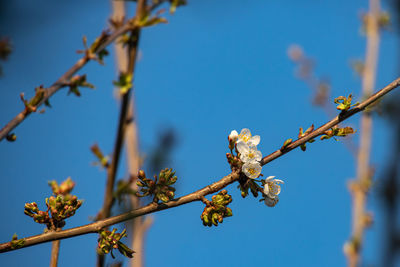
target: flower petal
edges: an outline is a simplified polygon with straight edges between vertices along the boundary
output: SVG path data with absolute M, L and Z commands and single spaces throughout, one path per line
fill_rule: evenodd
M 236 146 L 236 147 L 240 154 L 248 154 L 249 150 L 249 146 L 244 142 L 243 141 L 239 141 Z
M 254 157 L 256 161 L 261 161 L 262 157 L 262 155 L 261 151 L 255 151 L 254 154 L 255 152 L 255 157 Z
M 248 140 L 248 145 L 253 146 L 257 146 L 260 142 L 260 136 L 258 135 L 251 137 L 249 141 Z
M 230 136 L 238 136 L 238 132 L 236 130 L 232 130 L 234 131 L 231 131 Z
M 242 129 L 240 134 L 239 135 L 239 142 L 240 140 L 246 143 L 250 140 L 251 136 L 250 130 L 246 128 Z
M 247 128 L 243 128 L 241 131 L 240 135 L 251 136 L 250 130 Z
M 247 163 L 243 164 L 242 169 L 243 173 L 249 178 L 251 179 L 255 179 L 258 178 L 261 172 L 261 166 L 258 162 L 254 161 L 249 161 L 251 162 L 245 162 Z
M 264 190 L 263 191 L 265 195 L 269 195 L 269 186 L 267 182 L 264 186 Z
M 268 177 L 267 177 L 265 181 L 268 182 L 272 179 L 276 177 L 274 176 L 270 176 Z

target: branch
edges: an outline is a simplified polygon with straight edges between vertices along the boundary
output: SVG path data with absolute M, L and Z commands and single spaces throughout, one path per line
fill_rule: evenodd
M 196 201 L 202 201 L 203 197 L 216 192 L 224 188 L 239 179 L 240 172 L 233 172 L 218 181 L 192 193 L 166 203 L 151 203 L 144 207 L 86 225 L 57 232 L 50 232 L 26 238 L 23 245 L 14 248 L 14 250 L 31 246 L 47 242 L 69 238 L 90 233 L 96 233 L 103 228 L 148 214 L 167 209 L 172 208 Z M 283 150 L 278 150 L 267 156 L 262 159 L 261 164 L 264 165 L 283 155 L 297 147 L 318 136 L 323 134 L 327 130 L 363 110 L 391 91 L 400 86 L 400 78 L 397 79 L 361 103 L 346 112 L 341 114 L 312 132 L 290 144 Z M 0 254 L 12 250 L 13 250 L 11 242 L 0 244 Z
M 16 248 L 14 250 L 56 240 L 64 239 L 91 233 L 96 233 L 100 230 L 106 227 L 142 216 L 148 214 L 167 209 L 179 206 L 196 201 L 201 201 L 201 198 L 207 195 L 214 193 L 218 191 L 239 179 L 239 173 L 231 173 L 220 180 L 199 190 L 187 195 L 166 203 L 155 203 L 153 202 L 141 208 L 134 210 L 112 217 L 105 219 L 86 225 L 57 232 L 50 232 L 26 238 L 23 245 Z M 0 244 L 0 253 L 6 252 L 12 250 L 11 242 Z
M 107 180 L 104 203 L 101 213 L 98 215 L 98 219 L 103 219 L 109 217 L 114 200 L 113 195 L 115 179 L 122 147 L 123 142 L 125 133 L 125 127 L 127 123 L 127 115 L 129 104 L 130 93 L 133 89 L 131 87 L 123 96 L 121 106 L 118 128 L 114 148 L 113 157 L 107 173 Z M 132 36 L 134 36 L 134 42 L 129 42 L 128 52 L 129 56 L 128 64 L 126 73 L 133 75 L 134 71 L 137 52 L 138 43 L 140 35 L 140 29 L 138 28 L 132 31 Z M 145 6 L 144 4 L 144 0 L 140 0 L 138 3 L 136 15 L 135 17 L 140 18 L 142 17 Z
M 130 88 L 127 92 L 123 94 L 118 127 L 112 160 L 110 165 L 107 170 L 107 179 L 103 207 L 97 219 L 102 219 L 107 218 L 110 216 L 113 203 L 115 199 L 113 195 L 114 191 L 114 186 L 122 148 L 126 130 L 127 116 L 132 88 Z M 130 74 L 134 77 L 134 73 L 138 50 L 138 45 L 140 37 L 140 27 L 131 31 L 131 40 L 128 44 L 128 60 L 126 70 L 126 72 L 121 71 L 121 73 Z M 135 18 L 140 21 L 145 14 L 146 4 L 146 0 L 138 0 L 136 7 L 136 13 Z M 105 255 L 98 255 L 97 266 L 102 267 L 104 264 Z
M 368 227 L 371 221 L 369 217 L 366 213 L 366 207 L 367 195 L 372 179 L 371 169 L 369 164 L 372 138 L 372 118 L 370 112 L 362 113 L 360 129 L 360 145 L 357 158 L 357 180 L 352 183 L 350 188 L 353 198 L 353 211 L 352 234 L 351 240 L 345 244 L 345 253 L 348 259 L 348 266 L 355 267 L 359 265 L 360 261 L 360 254 L 365 228 Z M 367 43 L 365 65 L 362 75 L 362 94 L 366 96 L 372 94 L 375 85 L 377 64 L 378 60 L 379 44 L 380 39 L 379 32 L 380 0 L 369 0 L 370 9 L 369 13 L 365 15 L 366 20 L 365 23 L 367 39 Z
M 42 99 L 35 105 L 31 108 L 37 108 L 44 104 L 54 94 L 66 85 L 75 73 L 77 72 L 92 59 L 85 55 L 80 59 L 66 72 L 55 82 L 48 88 L 45 89 Z M 126 23 L 114 31 L 104 39 L 100 45 L 92 53 L 96 54 L 106 48 L 110 44 L 115 41 L 118 37 L 128 32 L 140 28 L 132 23 L 136 18 L 134 17 L 126 22 Z M 10 121 L 0 130 L 0 141 L 2 140 L 14 129 L 32 113 L 26 109 L 22 111 Z M 161 4 L 166 1 L 159 1 L 148 8 L 149 12 L 157 8 Z
M 52 242 L 51 259 L 50 263 L 50 267 L 57 267 L 58 263 L 59 252 L 60 246 L 60 240 L 56 240 Z
M 260 165 L 264 165 L 270 162 L 303 144 L 312 139 L 322 134 L 329 129 L 352 116 L 357 113 L 364 110 L 365 108 L 374 103 L 379 99 L 391 91 L 400 86 L 400 78 L 398 78 L 392 82 L 385 87 L 374 94 L 353 108 L 347 111 L 348 112 L 341 113 L 330 121 L 315 130 L 309 134 L 297 140 L 289 145 L 283 150 L 278 150 L 263 158 Z

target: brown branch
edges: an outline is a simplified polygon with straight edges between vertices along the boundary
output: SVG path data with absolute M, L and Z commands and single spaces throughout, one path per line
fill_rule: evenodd
M 112 160 L 111 164 L 107 170 L 107 179 L 103 207 L 97 219 L 101 219 L 108 218 L 111 213 L 111 209 L 115 199 L 113 195 L 115 182 L 123 143 L 126 130 L 128 109 L 131 92 L 134 88 L 130 88 L 127 92 L 123 94 L 120 112 L 119 122 Z M 138 51 L 138 45 L 140 37 L 141 28 L 136 28 L 131 31 L 131 39 L 128 43 L 128 60 L 126 70 L 126 74 L 131 74 L 134 78 L 134 73 Z M 146 12 L 146 0 L 138 0 L 136 8 L 136 13 L 135 18 L 140 21 Z M 100 267 L 104 266 L 105 255 L 98 255 L 98 261 L 97 266 Z
M 327 123 L 323 125 L 309 134 L 297 140 L 289 145 L 283 150 L 280 149 L 263 158 L 260 164 L 264 165 L 270 162 L 303 144 L 312 139 L 321 135 L 326 131 L 357 113 L 364 110 L 367 107 L 372 104 L 385 95 L 399 86 L 400 86 L 400 78 L 398 78 L 392 82 L 385 87 L 374 94 L 353 108 L 344 113 L 340 114 Z
M 104 202 L 102 210 L 98 215 L 98 219 L 102 219 L 106 218 L 110 216 L 111 208 L 114 201 L 113 195 L 115 179 L 122 147 L 123 142 L 125 133 L 125 127 L 127 123 L 127 114 L 128 110 L 130 93 L 132 91 L 132 87 L 128 92 L 123 95 L 116 138 L 114 148 L 113 157 L 110 165 L 107 171 L 107 182 L 106 186 Z M 140 29 L 138 28 L 132 31 L 132 35 L 134 41 L 129 43 L 128 52 L 129 50 L 129 57 L 127 69 L 127 73 L 131 73 L 133 77 L 137 52 L 138 43 L 140 35 Z M 136 15 L 137 19 L 142 17 L 144 5 L 145 0 L 139 0 Z
M 128 174 L 128 178 L 131 179 L 130 186 L 135 192 L 138 191 L 138 187 L 136 183 L 140 164 L 140 158 L 138 150 L 138 139 L 136 117 L 134 108 L 135 98 L 132 92 L 131 100 L 128 109 L 128 119 L 129 123 L 126 127 L 126 138 L 125 142 Z M 131 241 L 131 248 L 136 252 L 135 257 L 129 260 L 131 267 L 140 267 L 144 266 L 144 237 L 145 233 L 152 223 L 152 218 L 147 217 L 143 220 L 140 218 L 133 219 L 130 225 Z M 139 197 L 132 195 L 130 197 L 130 209 L 138 209 L 141 205 Z
M 80 59 L 65 73 L 54 83 L 50 87 L 45 89 L 45 93 L 42 99 L 35 107 L 39 107 L 47 101 L 50 97 L 67 84 L 73 75 L 77 72 L 87 63 L 91 60 L 88 56 L 84 56 Z M 8 134 L 31 114 L 25 109 L 21 112 L 0 130 L 0 141 L 4 139 Z M 129 22 L 127 22 L 121 27 L 117 29 L 109 35 L 99 48 L 94 51 L 94 53 L 98 53 L 111 43 L 118 37 L 124 34 L 130 30 L 137 28 L 138 27 L 134 26 Z
M 201 200 L 201 197 L 214 193 L 218 191 L 239 179 L 239 173 L 231 173 L 220 180 L 199 190 L 187 195 L 166 203 L 162 203 L 158 204 L 153 202 L 141 208 L 134 210 L 112 217 L 105 219 L 86 225 L 57 232 L 49 232 L 31 237 L 25 238 L 24 245 L 14 249 L 18 249 L 56 240 L 64 239 L 91 233 L 96 233 L 103 228 L 138 217 L 159 211 L 183 205 L 192 202 Z M 0 253 L 6 252 L 12 250 L 11 242 L 0 244 Z
M 360 254 L 363 241 L 364 232 L 369 223 L 368 216 L 366 213 L 366 208 L 367 194 L 369 190 L 369 186 L 372 182 L 372 176 L 371 169 L 369 164 L 372 138 L 372 118 L 370 113 L 367 112 L 362 114 L 361 118 L 360 133 L 360 145 L 357 158 L 357 180 L 353 182 L 350 189 L 353 197 L 353 211 L 352 234 L 351 240 L 346 244 L 347 248 L 345 251 L 348 261 L 348 266 L 353 267 L 359 266 L 360 262 Z M 379 44 L 380 39 L 379 32 L 380 0 L 369 0 L 370 11 L 366 16 L 366 20 L 365 24 L 367 37 L 367 42 L 365 66 L 362 75 L 362 92 L 364 96 L 372 95 L 375 84 L 377 64 L 378 60 Z
M 329 83 L 324 81 L 316 76 L 314 72 L 314 61 L 306 55 L 301 46 L 296 45 L 292 45 L 288 51 L 289 58 L 298 66 L 298 77 L 305 82 L 305 83 L 315 94 L 313 104 L 322 108 L 328 117 L 332 117 L 337 111 L 334 107 L 333 103 L 328 101 L 330 97 L 331 92 Z M 353 142 L 350 136 L 342 141 L 354 157 L 358 156 L 357 155 L 357 148 Z M 320 90 L 324 83 L 326 88 L 327 86 L 326 92 Z
M 74 74 L 77 72 L 91 60 L 90 58 L 85 55 L 80 59 L 66 72 L 55 82 L 49 87 L 45 89 L 45 92 L 40 102 L 36 105 L 31 108 L 37 108 L 44 104 L 54 94 L 66 85 Z M 138 27 L 131 22 L 135 20 L 135 18 L 132 18 L 123 25 L 111 33 L 93 53 L 97 53 L 101 51 L 114 41 L 120 36 L 130 31 L 136 30 L 140 27 Z M 22 122 L 32 113 L 27 110 L 28 109 L 24 109 L 3 127 L 0 131 L 0 141 L 2 140 L 14 129 Z M 150 12 L 166 1 L 159 1 L 151 6 L 147 10 Z
M 169 202 L 158 204 L 153 202 L 148 205 L 138 209 L 134 210 L 112 217 L 105 219 L 86 225 L 58 232 L 50 232 L 26 238 L 23 245 L 13 250 L 18 249 L 56 240 L 69 238 L 90 233 L 95 233 L 103 228 L 138 217 L 159 211 L 179 206 L 196 201 L 202 201 L 204 196 L 214 193 L 224 188 L 239 179 L 239 172 L 233 172 L 220 180 L 199 190 Z M 264 165 L 312 139 L 322 134 L 329 129 L 364 109 L 391 91 L 400 86 L 400 78 L 397 79 L 373 95 L 350 110 L 338 116 L 307 135 L 299 139 L 287 146 L 285 150 L 278 150 L 263 158 L 261 163 Z M 12 250 L 12 244 L 10 242 L 0 244 L 0 253 L 6 252 Z
M 59 252 L 60 246 L 60 240 L 56 240 L 52 242 L 51 259 L 50 263 L 50 267 L 57 267 L 58 263 Z

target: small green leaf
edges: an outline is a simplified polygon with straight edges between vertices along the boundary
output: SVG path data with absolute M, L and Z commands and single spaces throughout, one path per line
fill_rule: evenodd
M 286 140 L 280 150 L 282 150 L 286 149 L 286 147 L 292 143 L 293 139 L 290 138 Z

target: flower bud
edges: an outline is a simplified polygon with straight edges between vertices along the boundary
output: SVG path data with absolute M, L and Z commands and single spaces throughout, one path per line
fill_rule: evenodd
M 236 142 L 238 139 L 239 135 L 237 131 L 235 130 L 233 130 L 228 137 L 228 139 L 230 144 L 232 143 L 236 143 Z
M 139 178 L 142 179 L 146 178 L 145 172 L 143 170 L 139 170 L 138 175 Z

